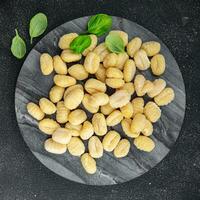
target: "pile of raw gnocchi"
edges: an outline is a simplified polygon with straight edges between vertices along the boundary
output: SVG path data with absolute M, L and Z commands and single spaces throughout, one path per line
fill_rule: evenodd
M 50 75 L 54 70 L 56 74 L 53 79 L 55 84 L 51 89 L 49 93 L 49 99 L 43 97 L 39 101 L 39 106 L 32 102 L 27 104 L 28 113 L 33 117 L 39 121 L 39 128 L 42 132 L 52 136 L 43 143 L 46 151 L 56 154 L 63 154 L 68 150 L 71 155 L 76 156 L 80 156 L 81 163 L 87 173 L 92 174 L 96 172 L 96 163 L 95 158 L 99 158 L 103 156 L 103 150 L 114 153 L 115 157 L 120 158 L 125 157 L 128 153 L 131 145 L 128 139 L 122 138 L 120 134 L 114 130 L 108 131 L 108 127 L 112 127 L 120 123 L 125 134 L 130 138 L 134 138 L 133 143 L 139 149 L 148 152 L 152 151 L 155 146 L 154 141 L 149 137 L 153 132 L 153 123 L 157 122 L 161 115 L 161 110 L 158 106 L 164 106 L 168 104 L 173 100 L 175 95 L 173 89 L 166 86 L 165 80 L 159 78 L 152 81 L 148 80 L 141 74 L 136 75 L 136 69 L 142 71 L 150 68 L 153 74 L 158 76 L 164 73 L 165 69 L 165 59 L 163 55 L 159 53 L 161 48 L 159 43 L 155 41 L 144 42 L 138 37 L 133 38 L 128 43 L 128 34 L 122 31 L 115 30 L 109 33 L 119 34 L 126 47 L 126 52 L 117 54 L 109 52 L 104 42 L 97 46 L 98 41 L 96 35 L 90 35 L 92 42 L 90 46 L 81 54 L 74 53 L 69 47 L 72 40 L 79 35 L 75 33 L 64 34 L 60 39 L 58 45 L 62 49 L 61 56 L 57 55 L 52 58 L 48 53 L 43 53 L 40 58 L 40 64 L 42 75 Z M 84 109 L 93 114 L 91 122 L 88 119 Z M 151 100 L 145 104 L 142 96 L 147 95 Z M 113 92 L 110 97 L 106 92 L 108 88 L 112 88 Z M 83 141 L 88 140 L 88 153 L 86 151 Z M 50 118 L 49 115 L 56 113 L 56 120 Z M 82 110 L 80 106 L 85 107 Z

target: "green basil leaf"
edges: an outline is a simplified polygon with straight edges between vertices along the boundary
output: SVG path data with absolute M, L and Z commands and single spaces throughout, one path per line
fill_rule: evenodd
M 100 36 L 104 34 L 109 31 L 109 30 L 112 26 L 112 17 L 106 14 L 98 14 L 96 15 L 91 17 L 88 22 L 88 32 L 94 34 L 98 36 Z
M 86 35 L 80 35 L 74 39 L 70 44 L 70 49 L 74 51 L 76 53 L 82 53 L 86 48 L 90 46 L 91 42 L 91 40 L 90 36 Z
M 12 40 L 11 49 L 12 54 L 17 58 L 19 59 L 23 58 L 26 53 L 26 45 L 24 41 L 19 35 L 17 29 L 15 29 L 16 35 Z
M 33 39 L 34 38 L 40 36 L 42 34 L 43 34 L 47 27 L 47 19 L 46 15 L 42 13 L 39 13 L 34 16 L 32 18 L 29 25 L 29 34 L 31 38 L 31 44 Z
M 119 53 L 124 52 L 125 46 L 124 47 L 124 43 L 123 41 L 119 35 L 120 34 L 113 33 L 111 34 L 110 34 L 106 37 L 105 42 L 106 45 L 109 50 L 114 53 Z

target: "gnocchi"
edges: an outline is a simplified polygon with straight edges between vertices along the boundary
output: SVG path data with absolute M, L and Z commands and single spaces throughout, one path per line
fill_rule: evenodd
M 110 152 L 112 152 L 115 148 L 119 142 L 121 137 L 119 133 L 115 131 L 109 131 L 104 137 L 102 142 L 104 150 Z
M 57 123 L 57 122 L 52 119 L 46 118 L 45 118 L 41 120 L 38 124 L 39 129 L 44 133 L 48 135 L 52 135 L 55 130 L 61 126 Z
M 74 156 L 80 156 L 85 152 L 85 148 L 84 144 L 80 138 L 76 137 L 72 137 L 70 141 L 67 146 L 68 148 L 69 153 Z
M 90 156 L 90 154 L 86 153 L 84 153 L 81 157 L 81 163 L 83 167 L 88 174 L 94 174 L 96 171 L 97 170 L 96 163 L 95 159 Z
M 151 138 L 144 136 L 140 136 L 136 138 L 135 137 L 134 142 L 135 146 L 139 149 L 143 151 L 150 152 L 155 148 L 155 144 L 153 140 Z
M 40 65 L 41 71 L 43 75 L 48 75 L 52 73 L 54 68 L 53 65 L 53 60 L 51 56 L 47 53 L 43 53 L 40 57 Z
M 85 69 L 83 65 L 79 64 L 74 64 L 76 65 L 72 65 L 68 70 L 69 75 L 76 79 L 77 80 L 83 80 L 89 77 L 87 76 L 89 75 L 87 71 Z
M 56 142 L 51 138 L 47 139 L 44 143 L 44 147 L 47 152 L 55 154 L 62 154 L 66 152 L 67 150 L 67 145 L 65 144 L 61 144 Z
M 122 158 L 128 155 L 130 148 L 130 142 L 126 139 L 122 139 L 122 141 L 121 139 L 115 148 L 114 151 L 114 156 L 118 158 Z
M 123 117 L 122 113 L 118 110 L 115 110 L 107 116 L 106 120 L 107 126 L 114 126 L 120 123 L 123 118 Z
M 45 114 L 50 115 L 56 112 L 56 106 L 50 101 L 46 98 L 42 98 L 39 100 L 39 104 L 40 108 Z
M 27 104 L 27 110 L 30 115 L 34 118 L 38 120 L 42 120 L 44 118 L 45 114 L 44 113 L 37 104 L 30 102 Z
M 103 156 L 103 146 L 100 140 L 97 136 L 92 136 L 89 140 L 88 144 L 88 148 L 90 156 L 94 158 L 99 158 Z
M 53 57 L 53 65 L 54 69 L 57 74 L 66 75 L 67 73 L 67 66 L 65 62 L 63 61 L 59 55 L 57 55 Z
M 52 137 L 53 141 L 54 141 L 61 144 L 68 144 L 70 141 L 72 136 L 69 130 L 64 128 L 57 128 L 53 134 L 52 133 Z
M 99 67 L 100 63 L 100 58 L 96 53 L 92 52 L 91 52 L 89 53 L 88 53 L 84 61 L 84 66 L 86 71 L 91 74 L 95 74 L 97 71 Z
M 70 110 L 67 108 L 65 106 L 63 101 L 61 101 L 57 103 L 56 119 L 56 121 L 62 124 L 67 122 L 68 121 L 68 117 Z

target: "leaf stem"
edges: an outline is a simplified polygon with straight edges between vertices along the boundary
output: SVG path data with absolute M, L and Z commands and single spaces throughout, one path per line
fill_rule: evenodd
M 19 36 L 18 31 L 19 30 L 15 29 L 16 36 Z
M 32 45 L 33 41 L 33 37 L 31 37 L 30 42 Z

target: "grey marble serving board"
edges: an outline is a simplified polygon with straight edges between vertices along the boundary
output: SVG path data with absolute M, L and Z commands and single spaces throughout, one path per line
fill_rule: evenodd
M 84 184 L 95 185 L 110 185 L 125 182 L 135 178 L 147 172 L 162 160 L 166 156 L 170 149 L 174 144 L 179 134 L 183 122 L 185 110 L 185 89 L 182 76 L 178 66 L 174 58 L 166 46 L 154 34 L 135 23 L 119 17 L 113 17 L 113 25 L 112 29 L 117 29 L 125 31 L 129 34 L 129 39 L 135 36 L 141 37 L 143 41 L 155 40 L 161 43 L 161 53 L 166 57 L 166 70 L 162 78 L 166 80 L 168 86 L 171 86 L 175 91 L 176 96 L 174 101 L 169 105 L 162 108 L 162 115 L 159 121 L 154 124 L 154 131 L 151 137 L 156 143 L 155 149 L 150 154 L 136 149 L 131 139 L 131 149 L 127 157 L 120 159 L 116 159 L 112 153 L 104 152 L 103 158 L 97 159 L 97 172 L 93 175 L 88 175 L 83 169 L 80 163 L 80 158 L 72 156 L 68 153 L 61 155 L 56 155 L 46 152 L 43 147 L 43 143 L 48 136 L 42 133 L 38 128 L 38 122 L 28 115 L 26 108 L 26 104 L 31 101 L 38 103 L 40 97 L 48 97 L 48 93 L 53 84 L 53 74 L 49 76 L 43 76 L 40 71 L 39 60 L 41 53 L 47 52 L 53 55 L 59 54 L 60 51 L 57 45 L 59 37 L 66 33 L 75 32 L 80 33 L 85 31 L 87 21 L 89 17 L 83 17 L 66 23 L 56 28 L 46 35 L 31 51 L 27 57 L 21 69 L 17 82 L 15 96 L 15 106 L 17 119 L 22 136 L 32 152 L 43 164 L 51 170 L 67 179 Z M 142 73 L 149 79 L 153 80 L 156 78 L 148 70 Z M 112 127 L 120 133 L 122 137 L 126 138 L 120 126 Z M 104 40 L 104 36 L 98 40 L 100 41 Z

